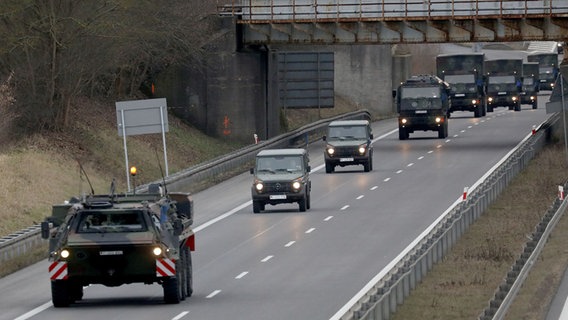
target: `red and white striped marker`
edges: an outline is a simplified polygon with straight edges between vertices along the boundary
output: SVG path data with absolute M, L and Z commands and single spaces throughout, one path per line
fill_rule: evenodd
M 559 200 L 564 200 L 564 191 L 563 186 L 558 186 L 558 192 Z
M 532 135 L 536 134 L 536 127 L 534 124 L 532 127 Z
M 255 132 L 254 136 L 254 140 L 255 144 L 258 144 L 258 136 Z
M 466 187 L 465 186 L 463 194 L 463 198 L 461 199 L 466 200 L 467 198 L 468 189 L 470 188 Z

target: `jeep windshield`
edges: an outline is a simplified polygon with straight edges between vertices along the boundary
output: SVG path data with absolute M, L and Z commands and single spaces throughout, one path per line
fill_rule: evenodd
M 277 174 L 290 173 L 303 172 L 303 162 L 301 157 L 297 156 L 280 156 L 266 157 L 258 157 L 256 161 L 256 170 L 257 174 Z
M 329 140 L 358 140 L 367 139 L 367 130 L 366 126 L 330 126 L 328 132 Z
M 88 211 L 81 214 L 80 220 L 78 226 L 77 233 L 118 232 L 140 232 L 147 231 L 147 227 L 140 211 Z
M 401 87 L 401 100 L 400 107 L 402 111 L 415 110 L 442 109 L 441 89 L 438 87 Z
M 514 76 L 510 75 L 511 76 L 508 75 L 504 76 L 490 76 L 488 80 L 488 92 L 503 91 L 515 91 L 516 89 L 516 80 Z

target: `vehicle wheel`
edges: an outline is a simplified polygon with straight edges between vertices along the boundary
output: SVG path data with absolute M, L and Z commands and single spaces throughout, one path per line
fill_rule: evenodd
M 193 292 L 192 281 L 192 267 L 191 252 L 189 248 L 185 246 L 185 255 L 186 259 L 185 272 L 186 276 L 185 281 L 185 285 L 186 297 L 191 297 Z
M 447 122 L 443 124 L 443 125 L 438 128 L 438 137 L 441 139 L 443 139 L 447 137 L 448 135 L 448 131 Z
M 368 161 L 363 164 L 364 168 L 364 172 L 369 172 L 370 170 L 370 161 Z
M 370 162 L 369 168 L 371 172 L 373 169 L 373 158 L 372 153 L 369 158 L 369 164 Z
M 306 206 L 306 207 L 308 211 L 311 207 L 311 195 L 309 191 L 307 195 Z
M 491 105 L 487 105 L 487 112 L 493 112 L 494 110 L 493 106 Z
M 253 213 L 260 213 L 261 209 L 261 205 L 260 201 L 253 200 Z
M 326 162 L 325 163 L 325 169 L 326 173 L 332 173 L 334 170 L 334 165 L 330 164 L 332 163 Z
M 487 114 L 487 104 L 488 103 L 484 102 L 482 104 L 482 116 L 486 116 Z
M 532 105 L 532 109 L 537 109 L 538 107 L 537 101 L 534 101 Z
M 477 118 L 481 117 L 482 115 L 482 111 L 481 106 L 478 106 L 474 111 L 474 117 Z
M 305 212 L 307 207 L 307 198 L 305 195 L 303 199 L 302 199 L 298 202 L 299 206 L 299 211 L 301 212 Z
M 69 289 L 70 301 L 73 302 L 82 300 L 83 296 L 83 286 L 79 284 L 69 284 Z
M 166 304 L 176 304 L 180 302 L 179 290 L 178 285 L 178 278 L 176 277 L 172 277 L 164 280 L 162 286 L 163 286 L 164 300 Z
M 514 111 L 521 111 L 521 105 L 522 104 L 518 103 L 514 106 Z
M 179 296 L 181 301 L 185 300 L 186 296 L 186 289 L 185 285 L 186 275 L 186 271 L 185 264 L 186 266 L 185 255 L 185 247 L 181 250 L 180 255 L 180 260 L 176 261 L 176 275 L 178 279 L 178 284 Z
M 67 281 L 56 280 L 51 282 L 52 302 L 54 307 L 57 308 L 64 307 L 68 307 L 71 302 L 69 293 L 69 287 Z
M 406 129 L 404 128 L 400 128 L 399 126 L 399 140 L 404 140 L 408 139 L 409 135 Z

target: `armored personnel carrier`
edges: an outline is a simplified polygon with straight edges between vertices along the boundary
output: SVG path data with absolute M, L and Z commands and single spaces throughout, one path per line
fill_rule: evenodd
M 114 182 L 109 194 L 91 194 L 78 198 L 74 197 L 62 204 L 52 205 L 52 215 L 42 223 L 42 237 L 49 240 L 49 272 L 51 283 L 52 300 L 54 307 L 66 307 L 83 298 L 83 288 L 91 284 L 100 284 L 111 287 L 133 283 L 162 284 L 165 303 L 174 304 L 192 295 L 192 271 L 191 252 L 195 247 L 194 234 L 191 228 L 193 220 L 193 205 L 191 197 L 186 193 L 172 193 L 162 192 L 162 188 L 157 185 L 150 185 L 146 194 L 114 194 Z

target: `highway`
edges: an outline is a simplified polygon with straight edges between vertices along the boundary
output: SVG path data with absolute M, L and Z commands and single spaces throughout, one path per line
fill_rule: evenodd
M 392 119 L 373 123 L 374 143 L 374 171 L 365 174 L 362 166 L 339 168 L 332 174 L 325 174 L 323 167 L 323 142 L 319 141 L 309 146 L 312 171 L 312 209 L 300 214 L 297 204 L 268 206 L 266 212 L 253 215 L 250 197 L 251 175 L 247 172 L 194 195 L 195 209 L 196 250 L 193 255 L 194 277 L 194 295 L 178 305 L 163 305 L 161 286 L 136 284 L 112 288 L 93 286 L 86 288 L 83 301 L 68 308 L 55 309 L 51 306 L 47 262 L 43 261 L 0 280 L 0 319 L 107 319 L 333 319 L 339 310 L 462 195 L 464 188 L 471 185 L 529 134 L 533 126 L 544 122 L 548 117 L 545 112 L 546 96 L 540 96 L 538 110 L 525 105 L 520 113 L 498 108 L 486 117 L 474 118 L 471 112 L 454 112 L 449 123 L 448 139 L 438 139 L 436 132 L 417 132 L 405 141 L 399 141 L 396 120 Z

